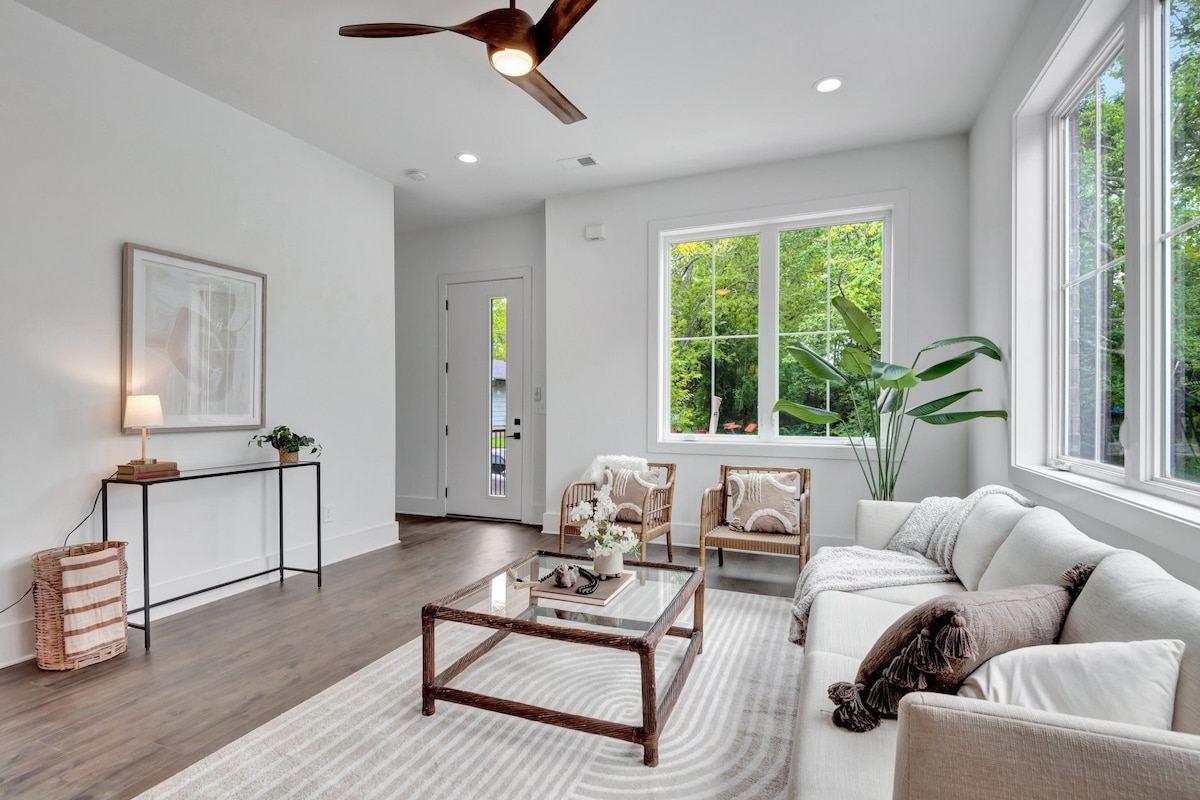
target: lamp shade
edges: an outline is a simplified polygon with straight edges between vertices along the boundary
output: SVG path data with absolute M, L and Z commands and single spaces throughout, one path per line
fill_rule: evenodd
M 163 425 L 164 421 L 159 395 L 129 395 L 126 400 L 124 420 L 124 428 L 142 428 Z

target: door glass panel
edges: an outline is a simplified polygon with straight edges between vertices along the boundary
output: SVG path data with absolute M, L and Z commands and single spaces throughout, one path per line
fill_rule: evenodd
M 488 450 L 490 455 L 489 478 L 489 495 L 493 497 L 506 497 L 507 383 L 507 297 L 491 298 L 490 416 L 490 444 Z

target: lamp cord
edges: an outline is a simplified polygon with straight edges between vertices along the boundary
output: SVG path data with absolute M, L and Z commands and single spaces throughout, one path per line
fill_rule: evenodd
M 94 513 L 99 500 L 100 495 L 103 490 L 103 485 L 95 495 L 91 509 L 79 523 L 67 533 L 62 546 L 66 546 L 69 539 Z M 15 601 L 2 609 L 0 609 L 0 615 L 13 608 L 32 592 L 32 584 L 28 590 Z M 110 479 L 117 473 L 115 472 L 108 476 Z

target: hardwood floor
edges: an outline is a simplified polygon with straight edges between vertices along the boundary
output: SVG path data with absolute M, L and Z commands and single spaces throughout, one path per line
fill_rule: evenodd
M 41 672 L 32 661 L 0 671 L 0 798 L 125 798 L 137 795 L 419 635 L 421 605 L 535 548 L 554 550 L 558 541 L 529 526 L 468 520 L 399 516 L 401 544 L 327 566 L 322 590 L 316 590 L 312 575 L 298 575 L 156 621 L 152 651 L 143 650 L 139 631 L 131 630 L 127 654 L 75 672 Z M 795 561 L 756 554 L 727 553 L 723 569 L 710 562 L 708 587 L 791 597 L 796 581 Z M 666 545 L 650 545 L 647 560 L 666 561 Z M 676 547 L 677 560 L 696 564 L 696 549 Z M 568 551 L 583 552 L 582 542 L 568 537 Z

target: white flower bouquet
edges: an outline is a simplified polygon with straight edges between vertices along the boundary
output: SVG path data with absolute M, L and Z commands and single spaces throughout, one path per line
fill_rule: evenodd
M 618 508 L 611 498 L 611 484 L 607 484 L 596 491 L 594 500 L 581 503 L 570 510 L 569 517 L 571 522 L 585 521 L 580 527 L 583 540 L 593 542 L 587 553 L 593 558 L 631 551 L 641 545 L 639 539 L 635 536 L 631 527 L 614 523 L 612 518 Z

